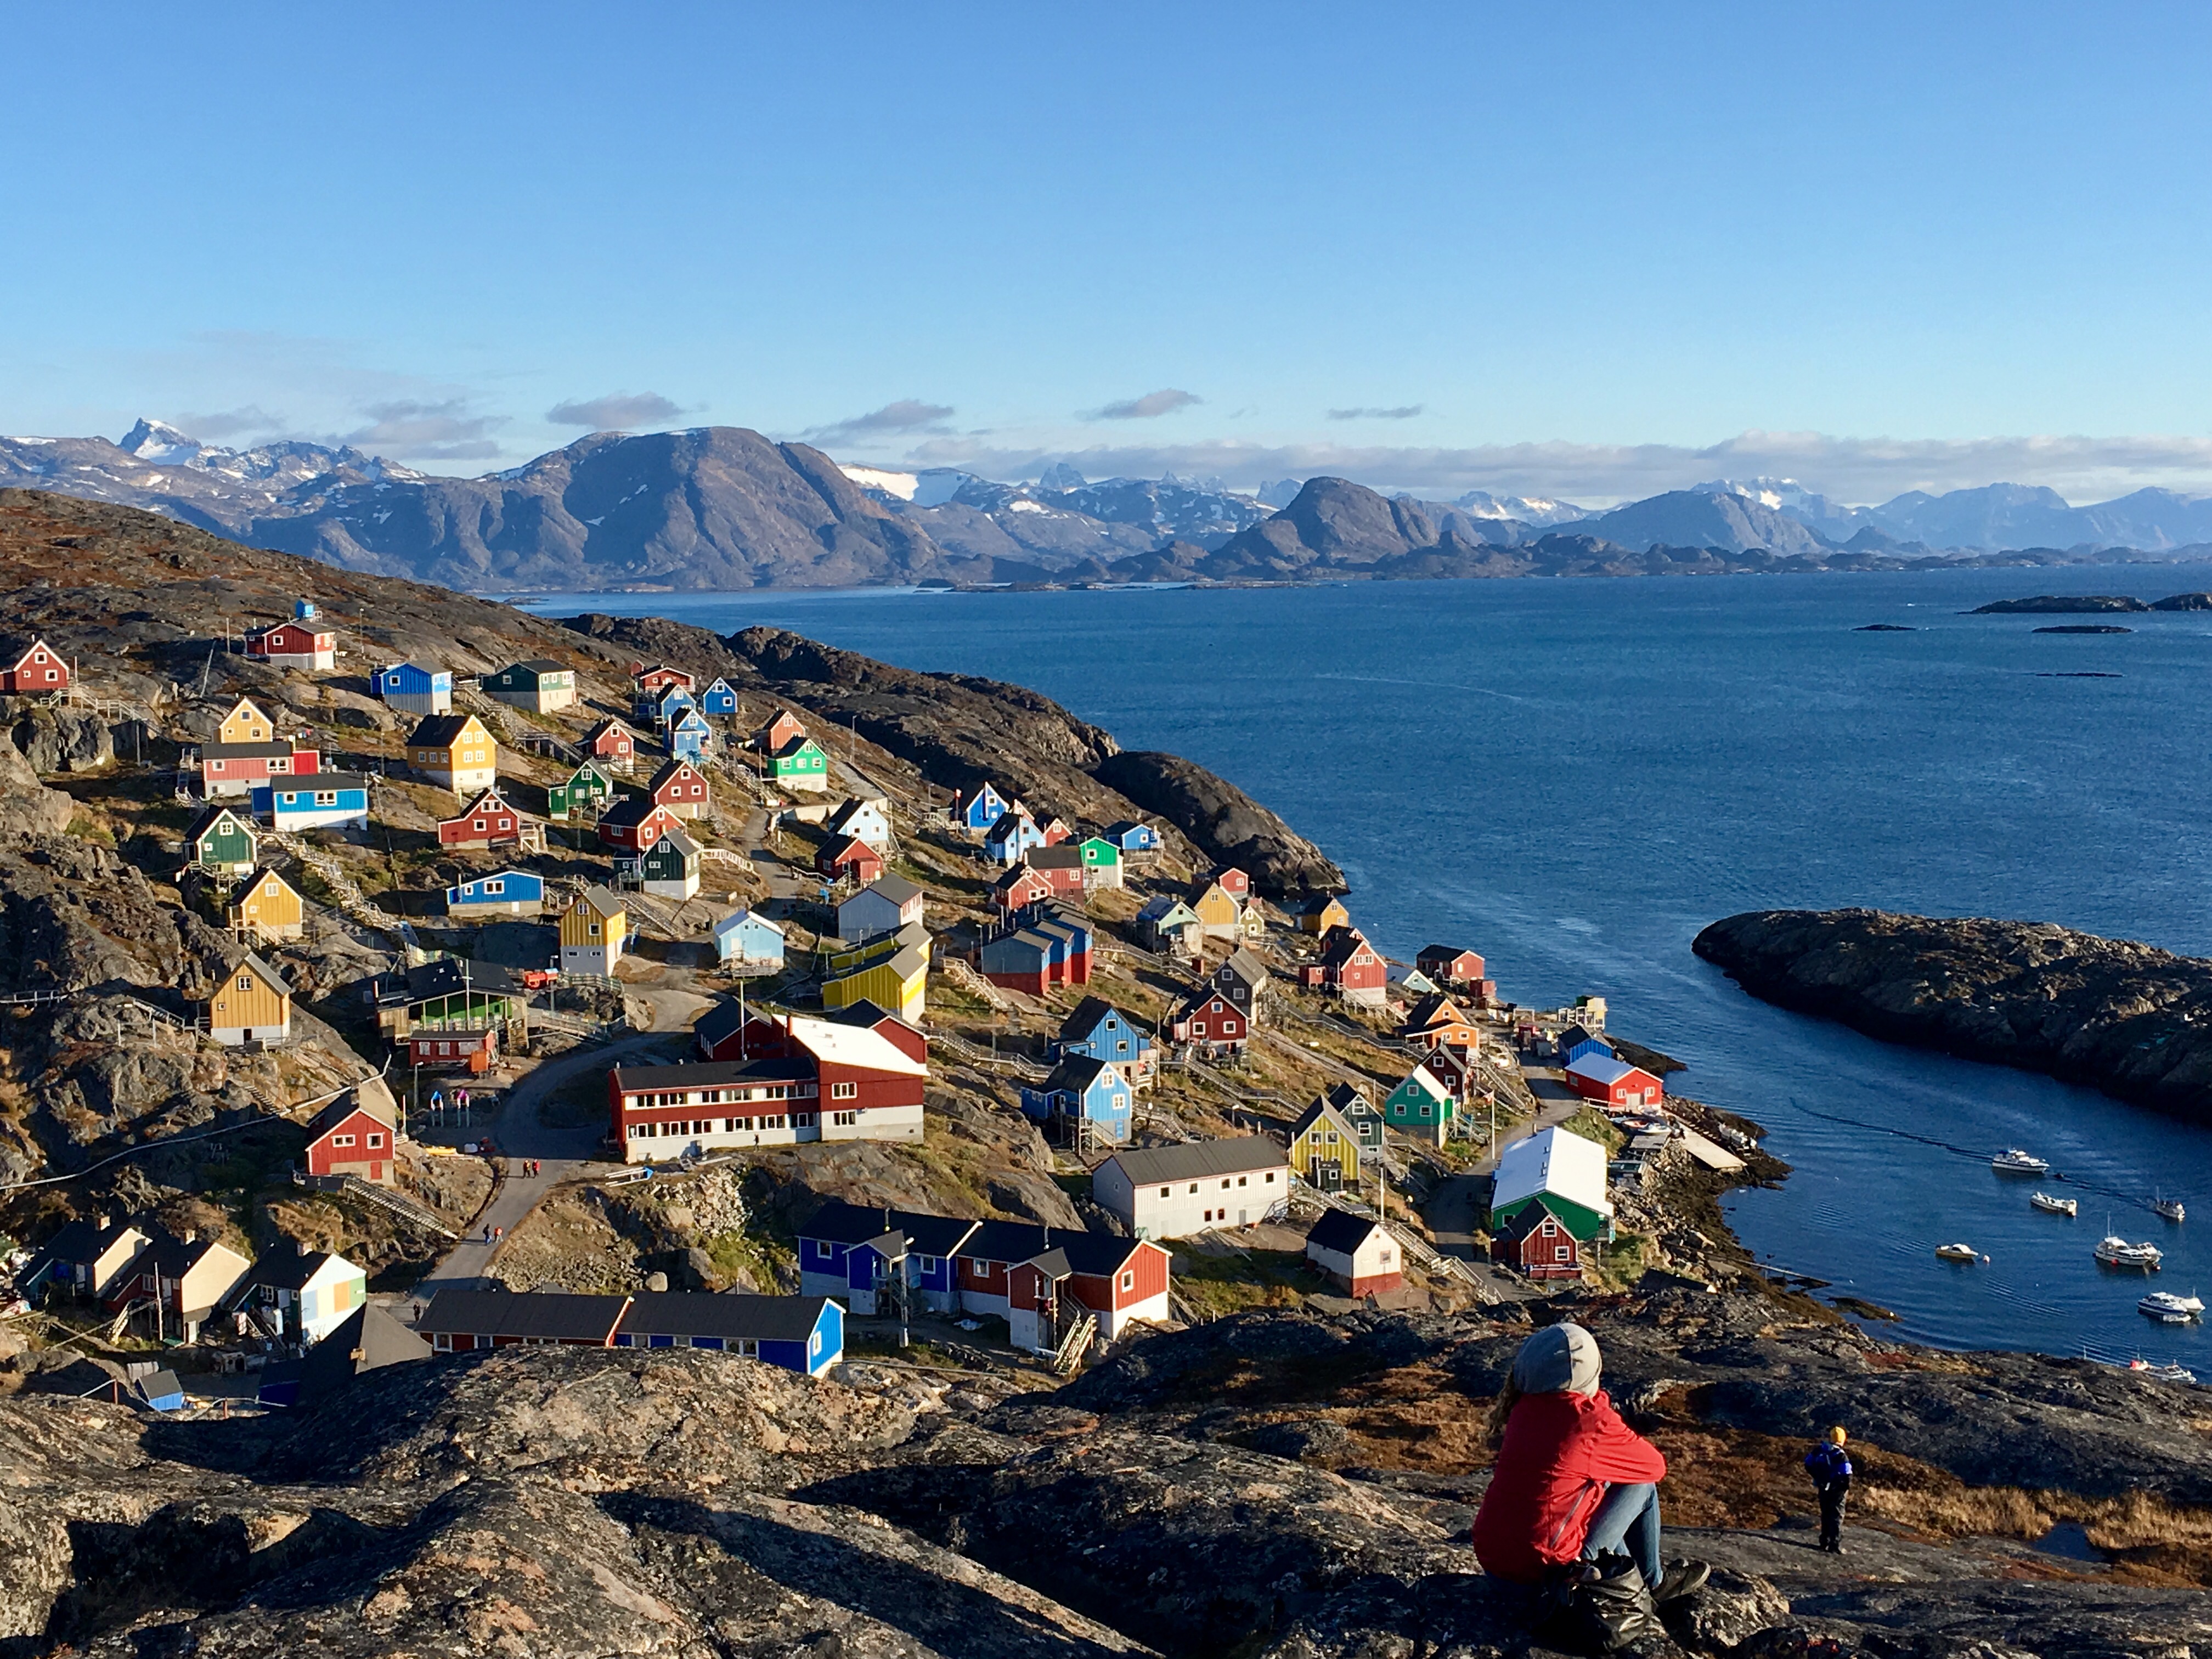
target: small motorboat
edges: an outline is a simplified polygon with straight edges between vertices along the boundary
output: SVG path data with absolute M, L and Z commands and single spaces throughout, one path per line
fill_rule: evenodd
M 2146 1316 L 2170 1324 L 2187 1323 L 2197 1318 L 2203 1312 L 2203 1303 L 2193 1295 L 2187 1297 L 2160 1291 L 2149 1293 L 2139 1301 L 2138 1308 Z
M 2170 1221 L 2179 1223 L 2185 1220 L 2185 1207 L 2180 1200 L 2166 1200 L 2161 1197 L 2154 1197 L 2150 1206 L 2155 1213 Z
M 1936 1247 L 1935 1255 L 1940 1258 L 1948 1261 L 1971 1263 L 1987 1260 L 1970 1245 L 1963 1243 L 1951 1243 Z
M 2053 1195 L 2039 1190 L 2031 1194 L 2030 1203 L 2035 1209 L 2050 1213 L 2075 1217 L 2078 1212 L 2078 1200 Z
M 2015 1148 L 2007 1150 L 1992 1158 L 1990 1164 L 1992 1170 L 1999 1173 L 2010 1174 L 2044 1175 L 2050 1173 L 2051 1166 L 2048 1161 L 2034 1156 L 2022 1150 Z
M 2138 1357 L 2130 1363 L 2128 1368 L 2134 1373 L 2155 1380 L 2172 1382 L 2194 1384 L 2197 1380 L 2193 1372 L 2177 1364 L 2152 1364 Z
M 2108 1235 L 2095 1246 L 2093 1254 L 2100 1263 L 2114 1267 L 2153 1270 L 2158 1269 L 2162 1261 L 2162 1252 L 2152 1243 L 2132 1244 L 2117 1235 Z

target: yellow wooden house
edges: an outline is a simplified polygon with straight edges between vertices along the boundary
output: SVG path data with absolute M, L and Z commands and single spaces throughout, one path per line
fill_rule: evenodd
M 1242 931 L 1242 906 L 1218 881 L 1210 884 L 1191 903 L 1191 908 L 1199 917 L 1204 937 L 1209 939 L 1236 939 Z
M 497 785 L 497 743 L 477 714 L 446 713 L 427 716 L 420 721 L 407 739 L 408 761 L 414 771 L 465 798 Z
M 912 1024 L 919 1024 L 924 1015 L 929 951 L 925 946 L 908 944 L 878 956 L 874 960 L 841 976 L 826 980 L 821 989 L 825 1010 L 841 1010 L 866 1000 Z
M 611 975 L 623 954 L 627 934 L 626 902 L 619 895 L 603 886 L 592 885 L 576 896 L 561 915 L 559 927 L 562 973 Z
M 291 988 L 282 975 L 259 956 L 251 953 L 229 969 L 208 1001 L 209 1032 L 218 1043 L 234 1047 L 251 1042 L 278 1043 L 289 1038 Z
M 1350 926 L 1350 916 L 1347 908 L 1334 896 L 1311 901 L 1297 913 L 1297 927 L 1301 932 L 1317 937 L 1325 936 L 1332 927 Z
M 1358 1189 L 1359 1179 L 1359 1139 L 1351 1123 L 1324 1097 L 1317 1097 L 1293 1127 L 1289 1142 L 1289 1162 L 1293 1171 L 1316 1190 L 1326 1193 Z
M 227 907 L 227 921 L 231 929 L 264 939 L 290 939 L 301 938 L 304 930 L 304 902 L 300 894 L 275 870 L 264 868 L 254 872 L 232 891 Z
M 274 721 L 247 697 L 241 697 L 221 722 L 217 740 L 223 744 L 270 743 L 276 738 Z

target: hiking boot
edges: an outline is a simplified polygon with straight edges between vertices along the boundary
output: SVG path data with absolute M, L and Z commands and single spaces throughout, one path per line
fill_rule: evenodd
M 1711 1571 L 1711 1565 L 1698 1560 L 1681 1559 L 1666 1564 L 1662 1581 L 1654 1591 L 1654 1600 L 1662 1605 L 1695 1595 L 1705 1589 Z

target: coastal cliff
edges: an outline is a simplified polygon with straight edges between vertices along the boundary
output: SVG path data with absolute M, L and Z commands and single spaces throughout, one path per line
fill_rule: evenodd
M 1835 1019 L 1873 1036 L 2048 1074 L 2197 1121 L 2212 1121 L 2212 961 L 2181 957 L 2146 945 L 2105 939 L 2053 925 L 1974 918 L 1936 918 L 1856 908 L 1828 911 L 1775 910 L 1741 914 L 1714 923 L 1698 934 L 1692 948 L 1753 994 L 1779 1006 Z

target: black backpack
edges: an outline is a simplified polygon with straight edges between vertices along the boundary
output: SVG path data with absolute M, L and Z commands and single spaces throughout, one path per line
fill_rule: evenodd
M 1594 1563 L 1577 1564 L 1550 1585 L 1539 1626 L 1546 1640 L 1568 1651 L 1588 1655 L 1610 1655 L 1644 1639 L 1667 1635 L 1656 1602 L 1640 1572 L 1626 1555 L 1608 1553 Z

